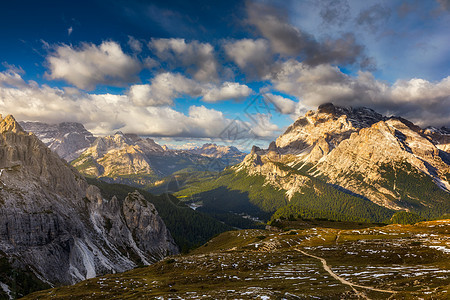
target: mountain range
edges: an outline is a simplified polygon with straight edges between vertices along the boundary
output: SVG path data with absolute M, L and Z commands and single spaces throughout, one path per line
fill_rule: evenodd
M 450 170 L 449 135 L 447 129 L 423 129 L 400 117 L 385 117 L 368 108 L 344 108 L 329 103 L 320 106 L 316 111 L 310 111 L 300 117 L 280 136 L 265 149 L 254 147 L 241 163 L 226 169 L 218 178 L 191 183 L 175 195 L 199 201 L 207 211 L 224 209 L 238 212 L 244 210 L 251 214 L 265 213 L 271 217 L 311 216 L 335 219 L 366 220 L 381 222 L 387 221 L 397 211 L 413 212 L 427 218 L 435 218 L 450 212 Z M 228 201 L 230 192 L 241 200 Z
M 32 132 L 53 151 L 76 167 L 85 176 L 94 177 L 110 183 L 120 183 L 143 187 L 158 186 L 168 177 L 177 172 L 204 171 L 221 171 L 226 167 L 240 162 L 247 155 L 232 146 L 221 146 L 209 143 L 197 148 L 182 150 L 176 150 L 157 144 L 153 139 L 140 137 L 135 134 L 125 134 L 121 132 L 117 132 L 113 135 L 101 137 L 94 137 L 82 124 L 66 122 L 58 124 L 49 124 L 38 122 L 19 122 L 26 131 Z

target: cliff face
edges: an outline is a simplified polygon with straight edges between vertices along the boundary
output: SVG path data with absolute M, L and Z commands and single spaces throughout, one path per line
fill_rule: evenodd
M 289 198 L 296 193 L 301 193 L 302 188 L 310 184 L 308 177 L 301 174 L 319 178 L 330 184 L 366 198 L 379 205 L 392 209 L 432 209 L 436 206 L 448 205 L 450 201 L 450 162 L 446 144 L 447 132 L 424 130 L 404 119 L 395 117 L 389 119 L 367 108 L 341 108 L 330 104 L 326 104 L 298 119 L 266 150 L 254 149 L 235 170 L 245 170 L 250 174 L 264 175 L 267 183 L 284 190 Z
M 125 200 L 111 199 L 103 199 L 98 189 L 89 185 L 78 172 L 45 146 L 35 135 L 25 132 L 11 115 L 0 121 L 0 256 L 6 257 L 12 265 L 20 269 L 30 269 L 40 280 L 55 284 L 69 284 L 101 274 L 124 271 L 141 264 L 149 264 L 167 255 L 178 253 L 177 247 L 155 208 L 138 193 L 131 193 Z

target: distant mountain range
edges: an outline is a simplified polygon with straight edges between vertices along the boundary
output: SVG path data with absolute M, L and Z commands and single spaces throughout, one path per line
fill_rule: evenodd
M 431 128 L 423 129 L 400 117 L 385 117 L 368 108 L 343 108 L 329 103 L 319 107 L 317 111 L 310 111 L 298 119 L 274 142 L 265 150 L 254 147 L 242 162 L 226 170 L 217 178 L 194 182 L 176 195 L 198 200 L 205 210 L 228 210 L 277 217 L 315 217 L 346 220 L 388 221 L 395 211 L 402 210 L 413 212 L 427 218 L 435 218 L 450 212 L 450 136 L 447 128 L 435 129 Z
M 150 138 L 143 138 L 133 134 L 124 134 L 118 131 L 113 135 L 96 138 L 79 123 L 71 123 L 49 124 L 37 122 L 20 122 L 21 126 L 27 131 L 32 132 L 53 151 L 76 167 L 83 175 L 100 179 L 112 183 L 120 183 L 143 187 L 150 187 L 162 179 L 176 172 L 185 171 L 221 171 L 226 167 L 241 162 L 246 154 L 231 146 L 219 146 L 215 144 L 206 144 L 198 148 L 182 150 L 173 150 L 158 144 Z

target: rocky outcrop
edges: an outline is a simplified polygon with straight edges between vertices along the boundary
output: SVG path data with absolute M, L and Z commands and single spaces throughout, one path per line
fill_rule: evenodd
M 152 204 L 148 202 L 137 192 L 129 194 L 126 199 L 103 199 L 97 187 L 90 186 L 79 173 L 44 145 L 34 134 L 25 132 L 11 115 L 0 121 L 0 256 L 4 256 L 9 260 L 14 259 L 15 267 L 33 271 L 37 277 L 52 284 L 69 284 L 101 274 L 126 271 L 139 265 L 149 264 L 167 255 L 179 252 L 171 236 Z
M 38 122 L 20 122 L 20 124 L 24 130 L 33 133 L 47 146 L 62 158 L 69 162 L 77 157 L 92 144 L 95 138 L 82 124 L 73 122 L 65 122 L 57 124 L 49 124 Z

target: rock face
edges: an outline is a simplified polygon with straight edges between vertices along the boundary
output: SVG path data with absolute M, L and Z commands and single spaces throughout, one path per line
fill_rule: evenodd
M 310 111 L 298 119 L 266 150 L 254 149 L 235 170 L 245 170 L 250 174 L 265 175 L 266 183 L 285 190 L 288 197 L 301 192 L 311 176 L 321 179 L 332 185 L 368 199 L 377 204 L 392 209 L 420 209 L 424 210 L 447 206 L 450 202 L 450 162 L 448 149 L 449 141 L 448 131 L 444 128 L 440 130 L 423 129 L 400 117 L 387 118 L 368 108 L 345 108 L 326 104 L 319 107 L 317 111 Z M 288 170 L 298 171 L 295 175 Z M 303 177 L 300 173 L 308 175 Z
M 283 153 L 291 153 L 310 152 L 311 154 L 309 158 L 310 162 L 317 162 L 322 156 L 327 154 L 345 139 L 349 138 L 351 134 L 358 131 L 362 128 L 370 127 L 373 124 L 386 119 L 386 118 L 372 110 L 367 108 L 349 108 L 337 107 L 330 103 L 319 106 L 318 111 L 310 111 L 295 121 L 276 141 L 276 146 L 280 148 Z
M 34 134 L 25 132 L 11 115 L 0 121 L 0 256 L 5 256 L 16 268 L 29 269 L 41 280 L 54 284 L 69 284 L 101 274 L 124 271 L 143 264 L 148 264 L 160 259 L 167 255 L 178 253 L 178 249 L 165 225 L 152 204 L 148 202 L 137 192 L 129 194 L 124 200 L 112 199 L 103 199 L 97 187 L 89 186 L 79 173 L 44 145 Z
M 81 123 L 65 122 L 57 124 L 49 124 L 38 122 L 20 122 L 20 124 L 24 130 L 33 133 L 47 146 L 62 158 L 69 162 L 76 158 L 94 142 L 95 138 Z

